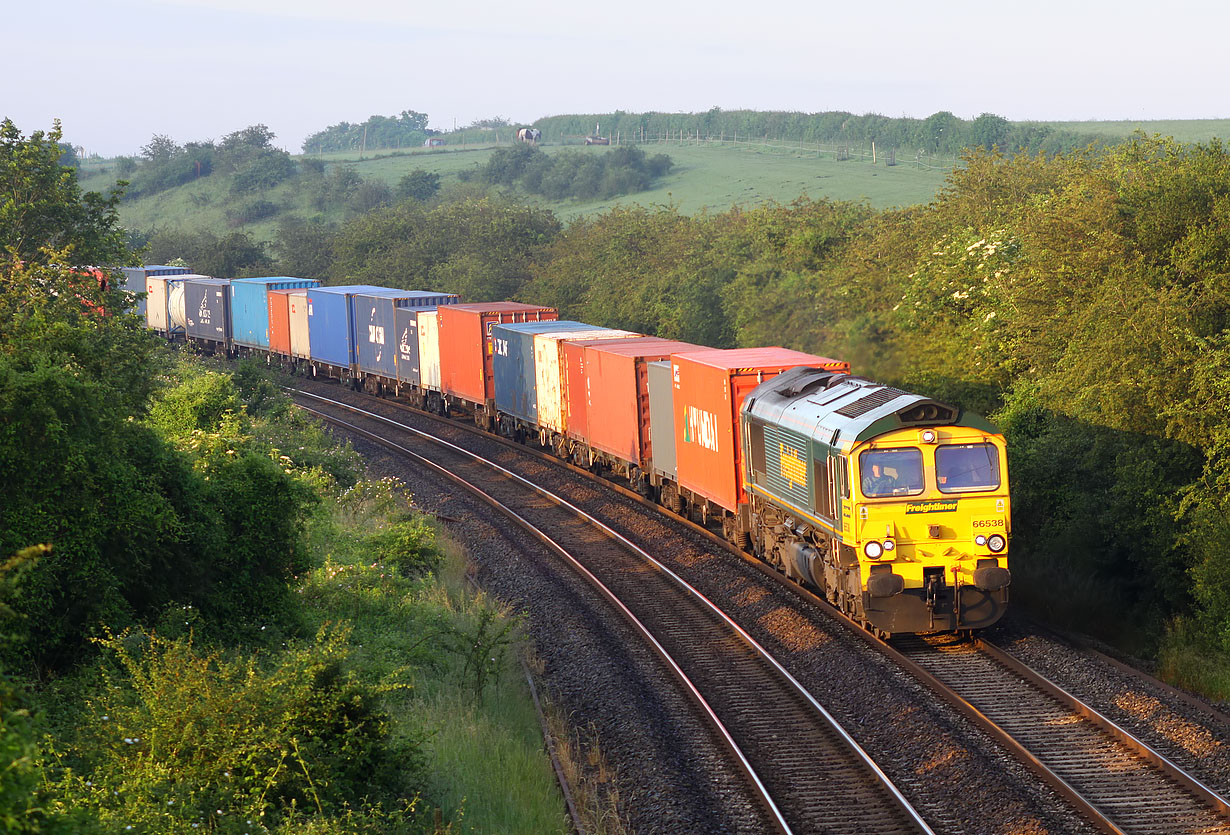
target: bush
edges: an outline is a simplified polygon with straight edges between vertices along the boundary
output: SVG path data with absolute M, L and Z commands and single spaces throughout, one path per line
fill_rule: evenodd
M 267 190 L 294 176 L 296 169 L 295 163 L 286 152 L 270 148 L 265 148 L 256 153 L 249 159 L 237 167 L 231 186 L 231 191 L 237 193 L 246 193 Z
M 429 522 L 423 517 L 416 517 L 409 520 L 397 522 L 384 529 L 367 537 L 362 546 L 374 562 L 394 567 L 404 576 L 415 576 L 434 569 L 439 565 L 442 555 L 435 543 L 435 533 Z
M 491 185 L 518 186 L 531 194 L 542 194 L 553 200 L 573 198 L 581 200 L 607 199 L 648 189 L 653 179 L 668 172 L 672 164 L 669 156 L 659 154 L 649 159 L 639 148 L 620 147 L 599 155 L 576 151 L 559 153 L 549 156 L 534 146 L 518 145 L 495 151 L 484 166 L 473 176 Z
M 226 211 L 226 216 L 229 224 L 235 226 L 258 221 L 276 215 L 279 207 L 271 201 L 258 199 L 243 203 L 238 208 Z
M 256 657 L 200 651 L 189 637 L 173 640 L 142 632 L 127 632 L 99 640 L 115 663 L 102 669 L 102 691 L 89 702 L 80 733 L 58 752 L 60 761 L 71 766 L 48 787 L 48 805 L 59 810 L 89 810 L 104 831 L 191 832 L 204 821 L 207 830 L 226 832 L 263 831 L 300 831 L 312 819 L 322 832 L 379 830 L 338 826 L 344 820 L 401 822 L 390 831 L 405 831 L 409 808 L 400 798 L 414 797 L 424 761 L 416 742 L 390 738 L 378 688 L 363 683 L 351 672 L 347 630 L 324 627 L 312 642 L 294 645 L 267 665 Z

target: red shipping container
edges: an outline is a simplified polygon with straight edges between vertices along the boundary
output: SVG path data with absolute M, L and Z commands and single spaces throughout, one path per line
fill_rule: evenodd
M 568 421 L 571 435 L 574 420 L 583 420 L 577 431 L 590 446 L 638 466 L 644 466 L 652 456 L 649 428 L 650 423 L 647 363 L 667 359 L 676 353 L 704 350 L 703 346 L 655 337 L 587 343 L 581 346 L 583 372 L 575 385 L 570 375 L 568 396 L 572 415 Z M 574 347 L 566 344 L 565 352 Z
M 267 294 L 267 301 L 269 313 L 269 348 L 271 353 L 291 356 L 290 320 L 288 295 L 298 291 L 291 289 L 282 290 L 270 290 Z
M 474 403 L 483 404 L 494 399 L 491 331 L 495 324 L 534 321 L 558 321 L 558 312 L 553 308 L 509 302 L 492 302 L 442 306 L 438 308 L 439 339 L 442 391 Z
M 777 347 L 740 349 L 708 349 L 671 355 L 678 481 L 680 485 L 728 510 L 735 511 L 744 498 L 742 483 L 742 447 L 738 430 L 740 409 L 745 396 L 760 383 L 794 367 L 805 366 L 848 372 L 849 363 Z

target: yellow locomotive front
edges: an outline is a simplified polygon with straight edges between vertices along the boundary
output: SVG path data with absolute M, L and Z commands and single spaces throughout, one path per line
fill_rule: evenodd
M 859 560 L 865 593 L 863 607 L 866 620 L 887 633 L 983 628 L 999 619 L 1005 606 L 1010 579 L 1007 554 L 1011 528 L 1005 446 L 1002 436 L 971 426 L 950 425 L 899 429 L 849 448 L 850 469 L 858 489 L 851 491 L 852 543 Z
M 760 555 L 794 578 L 818 587 L 834 605 L 879 634 L 981 629 L 994 623 L 1005 613 L 1011 576 L 1007 556 L 1011 530 L 1006 448 L 1001 434 L 987 420 L 933 400 L 859 378 L 801 367 L 764 383 L 747 396 L 742 415 L 746 490 L 750 498 L 741 521 Z

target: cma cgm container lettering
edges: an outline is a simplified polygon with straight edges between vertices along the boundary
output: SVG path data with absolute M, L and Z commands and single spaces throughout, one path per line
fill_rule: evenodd
M 182 333 L 185 326 L 185 304 L 182 292 L 184 280 L 210 278 L 203 275 L 185 273 L 149 275 L 145 280 L 147 328 L 165 334 L 177 332 Z
M 580 331 L 534 334 L 536 388 L 538 401 L 537 420 L 539 426 L 561 434 L 567 430 L 567 376 L 562 354 L 564 344 L 571 342 L 586 342 L 600 340 L 640 338 L 643 334 L 617 329 L 609 329 L 596 326 L 588 326 Z
M 458 295 L 426 291 L 397 290 L 385 293 L 360 293 L 355 295 L 352 305 L 357 346 L 357 364 L 360 371 L 392 380 L 397 378 L 397 360 L 399 333 L 396 314 L 399 309 L 433 310 L 440 305 L 456 304 L 459 300 Z
M 580 429 L 584 434 L 584 440 L 592 447 L 638 467 L 644 467 L 654 454 L 650 430 L 652 417 L 649 396 L 648 364 L 668 359 L 672 354 L 705 349 L 701 346 L 654 337 L 615 342 L 583 343 L 584 363 L 584 380 L 577 399 L 570 383 L 569 400 L 573 404 L 579 400 L 585 404 L 581 414 L 588 420 Z M 569 423 L 570 434 L 578 428 Z M 573 407 L 574 418 L 579 409 Z
M 324 286 L 310 288 L 307 295 L 310 357 L 312 361 L 348 371 L 354 370 L 356 361 L 356 340 L 352 308 L 355 294 L 382 294 L 386 292 L 397 292 L 392 288 L 386 288 L 373 285 Z
M 141 267 L 127 267 L 120 269 L 125 277 L 122 283 L 116 288 L 137 294 L 143 294 L 147 292 L 146 279 L 152 276 L 178 276 L 190 274 L 190 269 L 182 267 L 174 267 L 163 265 L 145 265 Z M 147 308 L 146 297 L 139 298 L 131 311 L 144 317 Z
M 268 292 L 272 290 L 302 288 L 309 289 L 319 287 L 320 281 L 285 276 L 233 279 L 230 284 L 231 301 L 232 337 L 234 344 L 251 348 L 269 349 L 269 321 Z
M 440 308 L 438 314 L 441 378 L 441 387 L 444 393 L 481 406 L 490 404 L 495 400 L 492 332 L 495 325 L 558 320 L 558 311 L 553 308 L 509 302 L 489 303 L 461 304 Z
M 185 307 L 187 319 L 186 334 L 189 338 L 217 343 L 229 348 L 231 331 L 229 280 L 210 278 L 184 278 Z
M 742 451 L 737 429 L 739 410 L 746 395 L 761 382 L 791 368 L 805 366 L 848 372 L 848 363 L 777 347 L 741 349 L 709 349 L 672 354 L 671 361 L 678 485 L 730 511 L 736 511 L 743 497 L 741 474 Z
M 561 332 L 600 329 L 575 321 L 559 320 L 494 325 L 492 329 L 493 351 L 494 401 L 497 410 L 535 425 L 537 421 L 537 391 L 534 358 L 534 334 L 539 333 Z

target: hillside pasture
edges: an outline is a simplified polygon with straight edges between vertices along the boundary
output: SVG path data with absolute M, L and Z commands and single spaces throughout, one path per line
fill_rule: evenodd
M 552 210 L 564 221 L 609 210 L 613 205 L 674 205 L 686 214 L 793 201 L 802 196 L 866 202 L 876 208 L 930 203 L 947 178 L 947 168 L 923 166 L 912 159 L 888 167 L 882 153 L 875 164 L 859 156 L 841 162 L 830 152 L 784 146 L 773 146 L 664 142 L 642 146 L 648 154 L 669 154 L 675 167 L 650 190 L 600 202 L 552 202 L 539 197 L 519 196 L 521 201 Z M 353 212 L 335 204 L 321 210 L 314 204 L 311 180 L 302 176 L 258 195 L 239 197 L 229 191 L 230 178 L 207 177 L 172 190 L 121 204 L 121 222 L 128 228 L 142 230 L 158 229 L 207 230 L 220 234 L 238 228 L 261 240 L 272 240 L 280 220 L 290 217 L 340 223 Z M 494 147 L 472 147 L 364 155 L 337 153 L 298 159 L 321 159 L 327 172 L 338 166 L 348 166 L 364 179 L 382 181 L 393 187 L 412 170 L 421 169 L 440 175 L 443 192 L 463 185 L 462 174 L 484 166 Z M 234 224 L 227 218 L 246 202 L 257 199 L 273 203 L 277 213 L 252 223 Z M 114 182 L 114 169 L 91 165 L 82 172 L 83 188 L 102 191 Z M 545 153 L 609 153 L 609 148 L 571 146 L 543 146 Z

